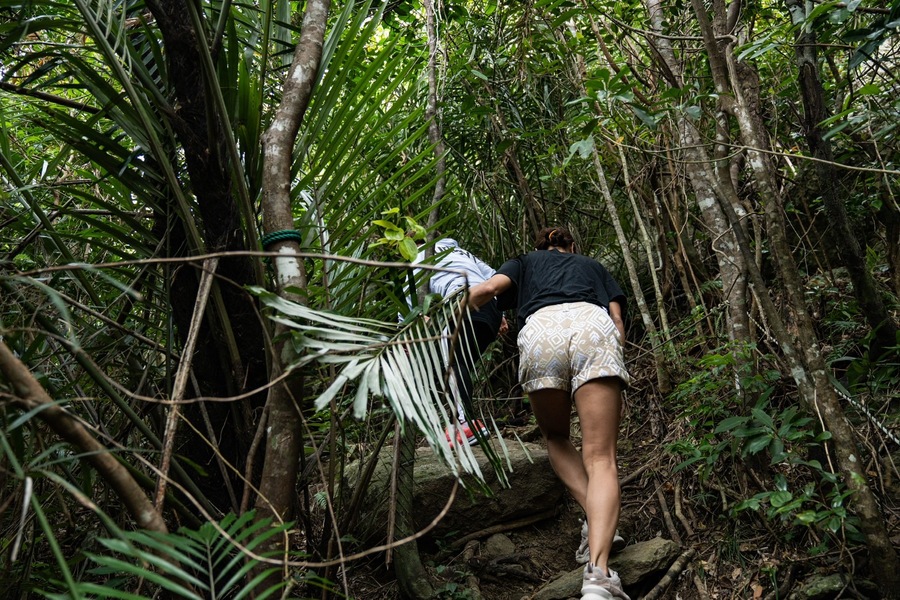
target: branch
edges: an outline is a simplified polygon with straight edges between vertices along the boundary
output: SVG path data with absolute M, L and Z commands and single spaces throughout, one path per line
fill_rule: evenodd
M 670 586 L 689 563 L 696 551 L 693 547 L 688 549 L 674 562 L 660 581 L 649 593 L 643 596 L 643 600 L 655 600 L 661 597 L 665 590 Z
M 46 101 L 63 106 L 92 114 L 97 114 L 101 112 L 101 109 L 62 97 L 50 94 L 44 92 L 34 91 L 24 87 L 0 81 L 0 89 L 4 90 L 11 93 L 23 96 L 31 97 Z
M 98 442 L 78 420 L 63 409 L 47 393 L 24 364 L 12 352 L 4 342 L 0 340 L 0 372 L 8 380 L 18 398 L 14 402 L 27 410 L 41 409 L 36 413 L 56 434 L 83 453 L 82 459 L 91 464 L 116 493 L 141 528 L 166 533 L 167 528 L 163 520 L 141 488 L 123 465 L 102 445 Z

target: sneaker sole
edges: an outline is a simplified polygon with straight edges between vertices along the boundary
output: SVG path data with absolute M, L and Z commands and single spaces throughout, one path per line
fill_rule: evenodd
M 467 442 L 469 446 L 473 446 L 477 444 L 478 444 L 478 440 L 476 436 L 472 435 L 473 436 L 467 436 Z M 489 436 L 489 432 L 485 431 L 484 431 L 482 432 L 481 432 L 483 437 L 486 438 Z
M 613 598 L 612 594 L 607 590 L 604 587 L 592 587 L 586 590 L 583 587 L 582 592 L 581 600 L 612 600 Z

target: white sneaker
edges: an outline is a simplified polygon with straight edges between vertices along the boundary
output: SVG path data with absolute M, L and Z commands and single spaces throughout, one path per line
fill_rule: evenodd
M 581 600 L 630 600 L 630 598 L 624 591 L 620 578 L 616 572 L 609 570 L 609 575 L 605 575 L 592 564 L 587 564 L 584 571 Z
M 590 555 L 588 543 L 588 525 L 586 521 L 583 524 L 581 532 L 581 542 L 575 554 L 575 559 L 578 564 L 584 564 L 588 563 L 590 559 Z M 612 544 L 611 553 L 620 552 L 626 545 L 624 538 L 620 536 L 618 530 L 616 530 Z

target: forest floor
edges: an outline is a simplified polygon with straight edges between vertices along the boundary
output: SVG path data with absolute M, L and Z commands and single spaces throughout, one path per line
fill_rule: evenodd
M 690 437 L 688 421 L 672 413 L 653 390 L 653 373 L 632 373 L 635 381 L 646 381 L 643 389 L 634 385 L 627 395 L 619 445 L 619 462 L 622 502 L 619 531 L 629 544 L 663 536 L 696 551 L 691 564 L 659 598 L 712 600 L 727 599 L 777 600 L 786 597 L 812 575 L 842 574 L 844 588 L 821 598 L 877 598 L 865 580 L 867 569 L 864 546 L 849 541 L 843 530 L 830 537 L 787 520 L 766 517 L 763 511 L 745 511 L 736 517 L 732 509 L 737 502 L 771 486 L 768 461 L 754 457 L 718 466 L 718 472 L 701 480 L 692 469 L 678 470 L 670 446 L 674 441 Z M 430 548 L 421 544 L 422 557 L 443 600 L 469 600 L 480 597 L 470 593 L 474 582 L 484 600 L 524 600 L 551 580 L 576 568 L 574 552 L 579 543 L 582 511 L 567 493 L 556 516 L 529 526 L 505 531 L 519 558 L 517 563 L 529 577 L 502 575 L 498 577 L 473 572 L 462 552 L 452 555 L 429 554 Z M 392 570 L 385 567 L 383 554 L 378 559 L 357 566 L 350 582 L 351 596 L 357 600 L 393 599 L 399 597 Z M 884 464 L 870 467 L 884 499 L 888 527 L 896 548 L 900 543 L 900 495 L 889 456 Z M 535 433 L 527 410 L 502 433 L 508 439 Z M 573 411 L 573 440 L 578 444 L 581 434 Z
M 573 557 L 580 540 L 582 510 L 567 493 L 556 516 L 528 526 L 503 532 L 514 545 L 519 564 L 529 575 L 527 579 L 510 575 L 498 576 L 482 575 L 478 580 L 479 591 L 483 600 L 520 600 L 528 597 L 543 585 L 578 566 Z M 659 536 L 670 537 L 660 516 L 657 500 L 652 487 L 648 489 L 641 475 L 651 472 L 648 466 L 657 463 L 662 449 L 653 438 L 650 427 L 633 425 L 647 421 L 640 417 L 636 419 L 626 414 L 619 454 L 620 476 L 624 482 L 622 490 L 622 512 L 618 528 L 629 544 Z M 472 570 L 466 563 L 462 551 L 455 555 L 439 557 L 435 548 L 422 543 L 420 550 L 436 588 L 443 590 L 440 597 L 450 600 L 463 600 L 475 597 L 468 591 Z M 392 570 L 385 567 L 383 554 L 376 559 L 357 567 L 351 581 L 351 593 L 356 600 L 394 599 L 400 597 Z M 502 433 L 508 439 L 534 437 L 534 424 L 507 427 Z M 578 444 L 580 437 L 577 420 L 573 411 L 573 439 Z M 435 558 L 441 561 L 435 565 Z

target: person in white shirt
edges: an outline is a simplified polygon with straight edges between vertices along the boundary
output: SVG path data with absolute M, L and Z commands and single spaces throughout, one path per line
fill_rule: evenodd
M 499 333 L 505 333 L 508 327 L 495 299 L 475 311 L 468 311 L 455 346 L 453 370 L 462 401 L 457 404 L 459 427 L 456 433 L 457 441 L 472 445 L 477 443 L 479 434 L 482 438 L 488 435 L 488 430 L 481 421 L 467 422 L 465 413 L 464 404 L 472 414 L 472 371 L 476 362 Z M 435 271 L 429 280 L 429 292 L 448 297 L 466 284 L 472 286 L 484 282 L 495 274 L 495 270 L 473 254 L 460 247 L 457 241 L 451 238 L 443 238 L 435 243 L 434 254 L 439 257 L 436 265 L 449 271 Z M 424 250 L 417 257 L 416 262 L 424 261 Z M 452 432 L 447 431 L 448 441 L 452 439 Z

